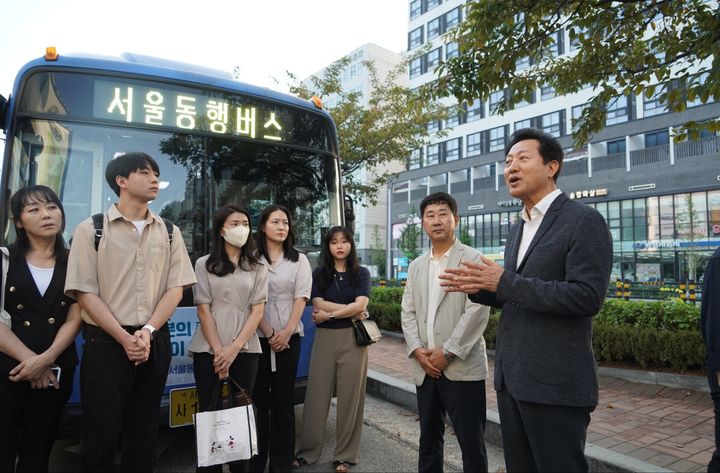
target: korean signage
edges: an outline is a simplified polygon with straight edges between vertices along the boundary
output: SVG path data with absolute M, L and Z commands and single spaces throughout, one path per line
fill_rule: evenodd
M 206 91 L 172 87 L 167 85 L 159 86 L 151 83 L 110 81 L 97 79 L 94 84 L 93 117 L 107 119 L 146 126 L 169 127 L 192 131 L 203 131 L 212 133 L 281 142 L 287 141 L 285 133 L 293 127 L 293 117 L 287 110 L 251 99 Z
M 608 191 L 605 187 L 601 189 L 581 190 L 569 193 L 569 199 L 578 199 L 582 198 L 606 196 L 608 195 Z
M 509 200 L 499 201 L 497 202 L 498 206 L 503 207 L 507 207 L 522 206 L 522 201 L 519 199 L 515 198 Z

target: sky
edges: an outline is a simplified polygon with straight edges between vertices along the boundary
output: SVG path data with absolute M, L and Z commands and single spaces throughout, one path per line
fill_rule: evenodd
M 3 3 L 0 33 L 0 95 L 10 95 L 17 71 L 27 62 L 43 55 L 47 46 L 55 46 L 60 54 L 74 52 L 114 55 L 127 52 L 160 57 L 232 72 L 237 67 L 242 81 L 287 92 L 285 71 L 290 71 L 300 78 L 305 78 L 362 45 L 371 42 L 399 53 L 406 47 L 408 19 L 408 4 L 407 0 L 157 0 L 126 0 L 111 2 L 100 0 L 17 0 Z

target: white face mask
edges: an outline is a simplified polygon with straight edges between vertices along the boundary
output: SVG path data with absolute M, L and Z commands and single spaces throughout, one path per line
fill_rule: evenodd
M 236 247 L 240 248 L 244 246 L 251 230 L 247 227 L 242 225 L 238 225 L 238 226 L 230 228 L 224 228 L 223 237 L 226 242 Z

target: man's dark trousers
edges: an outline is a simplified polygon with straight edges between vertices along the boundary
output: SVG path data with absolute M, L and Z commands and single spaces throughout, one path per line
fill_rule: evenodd
M 520 401 L 508 393 L 507 389 L 501 389 L 497 394 L 498 409 L 500 418 L 503 444 L 516 446 L 511 455 L 505 457 L 507 472 L 561 472 L 566 471 L 579 472 L 588 471 L 588 465 L 584 453 L 586 433 L 590 420 L 590 413 L 594 408 L 549 405 Z
M 149 358 L 146 362 L 136 366 L 127 356 L 122 346 L 98 327 L 87 325 L 84 331 L 84 351 L 81 363 L 81 394 L 83 406 L 82 435 L 80 459 L 82 471 L 96 471 L 100 472 L 115 471 L 115 448 L 120 435 L 122 440 L 122 451 L 121 472 L 149 472 L 155 469 L 155 444 L 157 439 L 160 404 L 166 382 L 171 356 L 169 331 L 166 324 L 154 333 Z M 127 328 L 131 334 L 137 328 Z
M 462 453 L 464 472 L 488 472 L 488 465 L 484 437 L 486 418 L 486 404 L 485 381 L 450 381 L 443 375 L 437 379 L 426 376 L 422 385 L 416 387 L 421 431 L 420 437 L 418 469 L 419 473 L 442 472 L 444 457 L 443 453 L 445 424 L 445 414 L 449 416 Z

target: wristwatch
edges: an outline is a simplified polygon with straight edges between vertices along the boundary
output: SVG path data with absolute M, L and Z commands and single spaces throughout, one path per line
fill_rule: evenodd
M 444 357 L 448 363 L 452 361 L 456 358 L 456 355 L 450 352 L 443 348 L 442 353 Z
M 328 321 L 334 321 L 335 319 L 335 315 L 334 313 L 330 313 L 329 316 Z
M 150 334 L 151 340 L 153 339 L 153 335 L 156 330 L 156 328 L 149 324 L 146 324 L 141 328 L 147 330 Z

